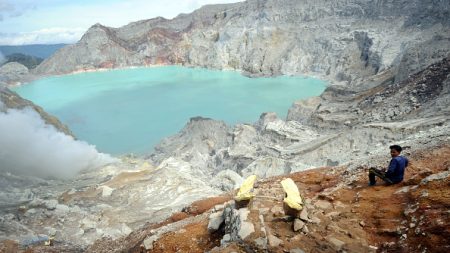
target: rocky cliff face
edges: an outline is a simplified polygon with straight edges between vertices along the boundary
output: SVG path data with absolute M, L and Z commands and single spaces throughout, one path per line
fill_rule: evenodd
M 232 189 L 239 177 L 255 174 L 262 178 L 300 171 L 311 167 L 332 166 L 343 164 L 359 163 L 369 157 L 382 154 L 390 143 L 399 143 L 406 146 L 416 145 L 420 146 L 429 141 L 434 142 L 447 141 L 445 132 L 449 129 L 450 115 L 449 109 L 450 58 L 446 58 L 411 76 L 406 80 L 392 84 L 383 82 L 381 77 L 373 77 L 373 81 L 378 78 L 381 84 L 361 92 L 356 92 L 345 88 L 329 87 L 322 96 L 295 103 L 290 110 L 286 121 L 280 119 L 273 113 L 264 113 L 258 122 L 252 125 L 237 125 L 233 127 L 227 127 L 222 123 L 208 119 L 199 118 L 191 121 L 179 134 L 160 143 L 150 158 L 156 163 L 169 157 L 175 157 L 189 163 L 195 168 L 213 176 L 213 181 L 220 181 L 223 189 Z M 425 135 L 432 139 L 424 142 L 420 141 Z
M 29 74 L 29 71 L 27 67 L 19 63 L 15 62 L 10 62 L 5 64 L 0 67 L 0 86 L 3 86 L 7 84 L 15 84 L 19 83 L 27 78 Z
M 414 252 L 441 247 L 439 242 L 448 238 L 448 232 L 440 233 L 448 220 L 448 200 L 438 195 L 448 193 L 448 149 L 450 125 L 450 84 L 449 1 L 371 1 L 355 0 L 321 1 L 266 0 L 204 7 L 188 15 L 181 15 L 171 21 L 160 18 L 136 22 L 117 29 L 95 24 L 77 44 L 63 48 L 33 71 L 38 75 L 60 74 L 89 69 L 169 64 L 240 70 L 252 75 L 299 74 L 319 75 L 337 83 L 343 81 L 351 85 L 329 87 L 321 96 L 294 103 L 285 121 L 273 113 L 264 113 L 257 123 L 232 126 L 211 119 L 193 118 L 179 134 L 165 139 L 145 158 L 124 157 L 121 162 L 93 171 L 82 172 L 74 181 L 34 181 L 23 187 L 25 180 L 8 174 L 3 179 L 12 185 L 3 198 L 18 200 L 1 208 L 0 238 L 18 240 L 21 246 L 43 244 L 38 234 L 55 235 L 55 248 L 36 247 L 36 252 L 61 251 L 78 251 L 103 252 L 126 251 L 143 252 L 141 246 L 159 252 L 183 251 L 202 252 L 220 245 L 221 238 L 225 243 L 215 251 L 283 250 L 287 252 L 301 252 L 310 250 L 360 252 L 397 250 L 395 242 Z M 192 201 L 235 189 L 245 176 L 257 174 L 260 186 L 256 191 L 258 198 L 246 211 L 231 210 L 227 227 L 235 235 L 241 227 L 240 221 L 250 223 L 255 230 L 237 242 L 206 231 L 207 214 L 199 215 L 219 202 L 206 200 L 206 207 L 187 207 Z M 388 146 L 394 143 L 404 146 L 406 155 L 417 161 L 405 184 L 387 188 L 381 187 L 366 189 L 366 172 L 360 168 L 386 165 Z M 290 222 L 284 219 L 279 199 L 282 194 L 277 179 L 269 177 L 291 174 L 291 176 L 309 200 L 307 204 L 310 213 L 298 233 L 293 233 Z M 2 90 L 1 101 L 10 108 L 30 105 L 8 90 Z M 319 171 L 300 172 L 308 168 L 329 166 Z M 162 223 L 158 223 L 175 211 L 181 211 Z M 382 205 L 390 200 L 396 201 L 393 205 Z M 213 211 L 221 210 L 225 206 L 215 206 Z M 438 151 L 430 156 L 429 149 Z
M 300 1 L 286 0 L 250 0 L 242 3 L 223 5 L 206 6 L 188 15 L 181 15 L 171 20 L 159 18 L 135 22 L 120 28 L 111 28 L 97 24 L 90 28 L 78 43 L 65 47 L 44 62 L 33 72 L 38 75 L 59 74 L 101 68 L 113 68 L 162 64 L 179 64 L 221 69 L 234 69 L 254 75 L 305 74 L 319 75 L 334 81 L 343 81 L 356 85 L 364 85 L 361 81 L 377 73 L 386 72 L 390 78 L 401 81 L 411 74 L 446 56 L 450 51 L 450 3 L 446 1 L 368 1 L 358 0 L 320 1 L 304 0 Z

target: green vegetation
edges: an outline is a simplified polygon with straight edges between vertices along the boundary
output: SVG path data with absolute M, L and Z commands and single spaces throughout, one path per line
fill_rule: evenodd
M 11 55 L 17 53 L 33 56 L 45 59 L 52 55 L 55 52 L 61 48 L 67 45 L 68 44 L 51 44 L 49 45 L 28 45 L 12 46 L 8 46 L 4 45 L 0 46 L 0 51 L 4 56 Z
M 37 57 L 23 54 L 19 53 L 13 53 L 15 54 L 8 55 L 6 56 L 6 60 L 4 64 L 8 63 L 9 62 L 17 62 L 22 64 L 28 68 L 28 69 L 32 69 L 39 65 L 43 60 L 42 58 Z

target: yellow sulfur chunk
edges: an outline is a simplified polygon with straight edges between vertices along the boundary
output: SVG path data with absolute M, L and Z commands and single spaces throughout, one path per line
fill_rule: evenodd
M 294 181 L 290 178 L 287 178 L 283 180 L 282 179 L 281 183 L 284 190 L 287 196 L 287 197 L 284 198 L 284 203 L 285 203 L 291 208 L 297 210 L 302 210 L 302 206 L 303 202 L 301 197 L 297 186 Z
M 239 190 L 239 191 L 236 196 L 235 199 L 237 201 L 249 200 L 254 197 L 253 189 L 255 181 L 256 181 L 256 175 L 251 175 L 253 176 L 250 176 L 244 181 Z

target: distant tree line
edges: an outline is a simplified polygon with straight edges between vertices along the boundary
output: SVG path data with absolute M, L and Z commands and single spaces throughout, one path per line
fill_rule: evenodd
M 39 65 L 44 59 L 38 57 L 27 55 L 20 53 L 16 53 L 12 54 L 5 56 L 5 60 L 7 60 L 2 64 L 5 64 L 11 62 L 17 62 L 24 65 L 25 66 L 29 69 L 33 69 Z

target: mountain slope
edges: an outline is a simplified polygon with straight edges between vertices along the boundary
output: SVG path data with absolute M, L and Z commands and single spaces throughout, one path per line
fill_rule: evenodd
M 90 28 L 78 43 L 63 48 L 36 69 L 36 75 L 59 74 L 98 68 L 115 68 L 131 66 L 143 66 L 159 64 L 178 64 L 223 69 L 234 69 L 257 75 L 300 74 L 310 74 L 319 75 L 335 81 L 343 81 L 357 85 L 364 85 L 360 81 L 380 72 L 388 72 L 389 76 L 397 81 L 405 79 L 406 75 L 422 69 L 448 55 L 450 51 L 450 3 L 446 1 L 379 1 L 345 0 L 335 1 L 252 0 L 241 3 L 222 5 L 206 6 L 188 15 L 181 15 L 171 20 L 159 18 L 135 22 L 120 28 L 111 28 L 97 24 Z

